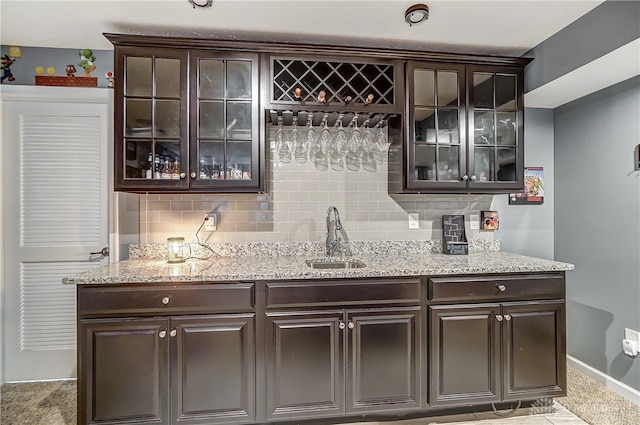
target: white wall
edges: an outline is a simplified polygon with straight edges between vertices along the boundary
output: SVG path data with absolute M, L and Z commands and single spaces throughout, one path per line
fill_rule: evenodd
M 500 227 L 495 233 L 495 237 L 501 241 L 501 250 L 509 252 L 550 259 L 554 259 L 554 166 L 553 147 L 554 143 L 553 110 L 526 108 L 525 113 L 525 167 L 544 167 L 545 201 L 542 205 L 508 205 L 508 195 L 499 195 L 494 197 L 492 208 L 499 211 L 500 217 Z

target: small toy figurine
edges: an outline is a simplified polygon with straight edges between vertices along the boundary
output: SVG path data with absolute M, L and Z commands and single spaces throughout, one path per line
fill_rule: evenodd
M 84 77 L 90 77 L 90 73 L 95 70 L 96 66 L 94 63 L 96 59 L 91 49 L 84 49 L 78 52 L 82 60 L 78 64 L 78 66 L 84 69 Z
M 372 103 L 374 99 L 374 95 L 373 94 L 369 94 L 365 100 L 366 105 L 367 104 L 371 104 Z
M 74 65 L 72 64 L 68 64 L 66 67 L 66 75 L 69 77 L 74 77 L 77 71 Z
M 114 75 L 112 71 L 107 71 L 109 72 L 106 72 L 105 76 L 107 80 L 107 84 L 108 88 L 114 88 L 115 86 L 115 82 Z
M 299 100 L 301 97 L 302 91 L 300 87 L 296 87 L 294 91 L 294 97 Z
M 15 79 L 11 71 L 10 67 L 14 61 L 11 57 L 6 54 L 3 54 L 0 61 L 1 63 L 1 68 L 2 74 L 0 78 L 0 83 L 4 82 L 5 78 L 9 81 L 14 81 Z
M 317 98 L 318 102 L 325 103 L 326 101 L 326 92 L 323 90 L 322 89 L 319 93 Z
M 347 96 L 343 98 L 342 99 L 343 103 L 347 104 L 351 103 L 352 99 L 353 100 L 352 96 Z

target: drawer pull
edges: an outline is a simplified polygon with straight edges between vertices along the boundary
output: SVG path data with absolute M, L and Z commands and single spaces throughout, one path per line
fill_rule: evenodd
M 501 322 L 503 320 L 503 316 L 501 315 L 496 315 L 496 317 L 497 321 Z
M 340 322 L 339 325 L 339 329 L 343 330 L 343 328 L 344 330 L 346 326 L 344 322 Z
M 176 329 L 174 329 L 170 331 L 170 335 L 171 337 L 175 337 L 177 334 L 177 333 Z
M 497 289 L 501 292 L 507 291 L 506 290 L 506 286 L 501 284 L 499 285 L 497 285 Z
M 512 319 L 511 315 L 508 314 L 504 316 L 505 320 L 510 321 Z
M 170 300 L 170 297 L 166 296 L 168 297 L 163 297 L 162 299 L 162 303 L 165 305 L 169 304 Z
M 165 338 L 166 336 L 166 330 L 163 330 L 159 332 L 159 337 L 161 338 Z
M 349 322 L 348 324 L 348 328 L 350 329 L 354 329 L 355 325 L 353 322 Z

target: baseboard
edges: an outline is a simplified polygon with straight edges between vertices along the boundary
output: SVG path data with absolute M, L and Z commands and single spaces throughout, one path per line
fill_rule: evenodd
M 603 385 L 607 388 L 637 405 L 640 406 L 640 391 L 637 390 L 623 383 L 571 356 L 567 355 L 567 364 L 572 367 Z

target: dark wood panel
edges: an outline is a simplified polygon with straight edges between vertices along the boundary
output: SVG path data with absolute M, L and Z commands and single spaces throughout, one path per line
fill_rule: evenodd
M 564 298 L 565 294 L 564 273 L 555 273 L 551 274 L 516 275 L 508 276 L 472 276 L 428 278 L 429 299 L 434 302 L 472 302 L 488 300 L 502 301 L 519 299 L 526 300 Z
M 267 386 L 266 390 L 267 418 L 285 420 L 302 418 L 336 416 L 344 413 L 344 331 L 340 329 L 339 323 L 344 323 L 344 314 L 340 311 L 325 311 L 323 312 L 305 312 L 297 314 L 267 314 L 266 327 L 266 338 Z
M 170 284 L 133 284 L 78 286 L 78 313 L 80 317 L 113 316 L 165 315 L 174 314 L 225 312 L 239 312 L 254 309 L 254 283 L 239 283 L 222 284 Z
M 81 354 L 79 358 L 79 392 L 80 406 L 87 405 L 78 414 L 79 424 L 118 423 L 147 423 L 168 424 L 168 339 L 167 329 L 168 321 L 164 319 L 139 319 L 135 320 L 93 320 L 81 322 L 79 328 Z
M 171 354 L 172 364 L 172 415 L 175 423 L 194 424 L 234 423 L 250 421 L 255 418 L 255 369 L 254 315 L 224 315 L 171 319 L 171 329 L 174 333 Z
M 420 407 L 420 387 L 422 372 L 419 349 L 421 316 L 419 307 L 402 309 L 375 309 L 359 311 L 349 311 L 348 316 L 349 343 L 348 356 L 347 405 L 350 412 L 375 411 L 409 409 Z
M 393 303 L 420 303 L 420 279 L 416 279 L 352 280 L 296 281 L 290 282 L 267 282 L 266 287 L 266 308 L 281 307 L 331 305 L 354 305 L 372 303 L 388 304 Z
M 565 306 L 564 300 L 555 302 L 504 304 L 503 313 L 506 320 L 503 321 L 503 361 L 505 369 L 504 382 L 504 400 L 514 400 L 528 398 L 566 396 L 566 361 Z
M 430 337 L 431 356 L 430 363 L 430 404 L 436 406 L 462 404 L 475 404 L 492 402 L 500 400 L 500 336 L 495 318 L 501 307 L 497 304 L 488 303 L 471 305 L 437 306 L 430 307 L 431 332 Z

